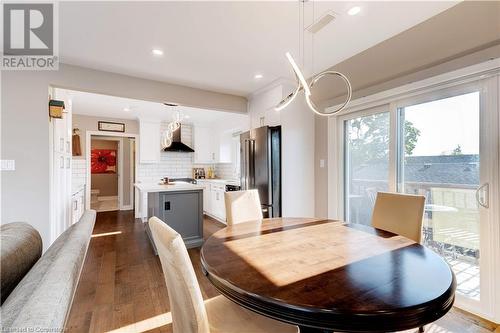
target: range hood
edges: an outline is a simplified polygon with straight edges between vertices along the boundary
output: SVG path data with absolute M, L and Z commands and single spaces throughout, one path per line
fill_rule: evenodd
M 177 130 L 173 132 L 172 144 L 168 147 L 163 149 L 164 151 L 177 152 L 195 152 L 192 148 L 185 144 L 181 141 L 181 138 L 182 124 Z

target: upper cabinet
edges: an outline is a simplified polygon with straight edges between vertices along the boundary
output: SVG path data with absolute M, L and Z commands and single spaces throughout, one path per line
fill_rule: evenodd
M 231 133 L 225 132 L 221 133 L 218 137 L 216 151 L 216 158 L 218 163 L 233 163 L 232 148 L 233 142 Z
M 194 163 L 197 164 L 226 163 L 232 163 L 234 160 L 234 148 L 235 142 L 231 133 L 229 132 L 221 132 L 211 127 L 207 127 L 199 125 L 194 125 Z
M 207 127 L 196 125 L 194 127 L 194 164 L 205 164 L 216 163 L 215 148 L 214 150 L 215 143 L 213 130 Z
M 161 148 L 160 143 L 161 138 L 160 135 L 160 122 L 140 120 L 139 123 L 140 138 L 139 141 L 139 155 L 140 163 L 160 163 L 160 152 Z

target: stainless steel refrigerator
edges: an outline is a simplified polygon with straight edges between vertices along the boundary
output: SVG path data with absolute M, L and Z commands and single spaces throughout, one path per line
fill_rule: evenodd
M 281 126 L 271 127 L 265 126 L 245 132 L 240 135 L 241 171 L 241 186 L 242 190 L 253 189 L 257 189 L 259 193 L 263 214 L 265 218 L 270 217 L 281 217 Z

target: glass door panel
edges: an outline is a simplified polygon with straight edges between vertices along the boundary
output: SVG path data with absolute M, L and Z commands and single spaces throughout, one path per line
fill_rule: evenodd
M 371 224 L 371 215 L 377 191 L 388 191 L 389 163 L 390 112 L 382 112 L 344 121 L 344 174 L 345 220 L 352 223 Z
M 398 185 L 400 192 L 424 195 L 426 199 L 423 226 L 423 243 L 442 256 L 450 264 L 456 275 L 458 285 L 457 293 L 469 299 L 480 301 L 480 213 L 476 193 L 480 185 L 480 93 L 477 91 L 451 97 L 405 107 L 398 110 L 400 135 L 399 142 Z

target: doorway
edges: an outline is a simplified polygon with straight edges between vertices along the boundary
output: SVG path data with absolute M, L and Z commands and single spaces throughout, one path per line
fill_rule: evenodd
M 105 136 L 91 136 L 91 143 L 90 157 L 91 175 L 90 181 L 91 195 L 90 207 L 98 212 L 111 211 L 115 211 L 119 209 L 119 204 L 120 200 L 119 195 L 119 184 L 121 184 L 121 174 L 118 170 L 122 168 L 123 158 L 121 153 L 120 140 L 122 139 Z
M 86 159 L 88 164 L 87 183 L 88 185 L 87 196 L 90 208 L 100 212 L 123 210 L 132 210 L 134 207 L 134 197 L 133 184 L 135 180 L 135 164 L 136 160 L 135 151 L 135 137 L 129 137 L 121 135 L 94 133 L 87 132 L 88 146 Z

